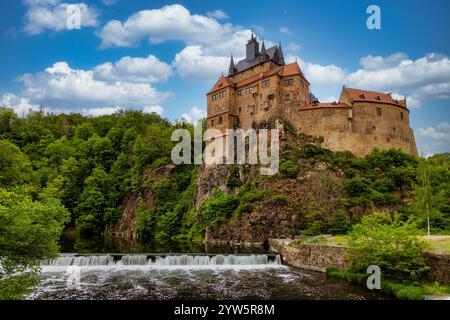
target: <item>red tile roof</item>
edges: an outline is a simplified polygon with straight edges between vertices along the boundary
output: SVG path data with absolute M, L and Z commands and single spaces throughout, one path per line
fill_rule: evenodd
M 282 66 L 277 67 L 273 69 L 267 71 L 263 73 L 257 74 L 246 79 L 240 81 L 236 83 L 222 75 L 211 90 L 207 93 L 209 94 L 229 86 L 234 87 L 240 87 L 248 85 L 256 81 L 269 77 L 273 75 L 278 75 L 281 77 L 296 75 L 300 75 L 303 79 L 307 81 L 304 77 L 302 72 L 297 62 L 295 62 Z
M 343 90 L 347 92 L 351 102 L 357 101 L 355 102 L 363 101 L 372 102 L 385 103 L 397 105 L 406 108 L 406 99 L 400 100 L 394 99 L 390 93 L 384 93 L 365 90 L 350 88 L 344 87 Z
M 299 111 L 303 111 L 315 109 L 330 108 L 350 108 L 352 107 L 344 103 L 338 102 L 328 102 L 324 103 L 314 102 L 313 103 L 307 104 L 299 108 Z
M 208 93 L 208 94 L 225 88 L 230 86 L 233 87 L 235 86 L 234 82 L 227 78 L 222 75 L 221 76 L 218 80 L 214 86 Z

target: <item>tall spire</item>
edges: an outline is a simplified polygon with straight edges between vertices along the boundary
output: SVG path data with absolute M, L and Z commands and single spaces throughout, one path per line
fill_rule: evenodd
M 283 65 L 285 64 L 284 56 L 281 44 L 281 40 L 279 43 L 278 50 L 278 62 Z
M 262 41 L 262 45 L 260 53 L 260 58 L 261 56 L 260 60 L 263 61 L 267 60 L 269 57 L 266 50 L 264 40 Z
M 230 62 L 229 67 L 229 71 L 228 76 L 230 76 L 234 74 L 235 72 L 236 74 L 236 68 L 234 62 L 233 55 L 231 54 Z

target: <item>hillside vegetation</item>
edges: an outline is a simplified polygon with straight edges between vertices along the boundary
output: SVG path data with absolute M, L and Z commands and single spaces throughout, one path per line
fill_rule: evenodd
M 374 151 L 364 158 L 357 158 L 346 152 L 332 152 L 321 147 L 320 139 L 297 134 L 285 124 L 287 139 L 283 140 L 279 175 L 269 177 L 257 175 L 256 167 L 231 165 L 225 168 L 225 179 L 199 187 L 199 180 L 206 179 L 213 174 L 202 166 L 186 165 L 175 166 L 171 163 L 170 152 L 175 143 L 170 141 L 172 130 L 182 127 L 193 130 L 191 125 L 180 123 L 173 124 L 155 114 L 146 114 L 139 111 L 121 111 L 111 115 L 91 117 L 74 114 L 45 115 L 39 112 L 32 112 L 22 119 L 12 111 L 4 108 L 0 110 L 0 185 L 2 192 L 20 192 L 35 200 L 46 190 L 53 190 L 51 195 L 70 213 L 65 228 L 74 229 L 86 238 L 111 234 L 126 234 L 128 228 L 143 241 L 203 240 L 206 232 L 210 233 L 213 239 L 236 240 L 263 240 L 270 236 L 280 237 L 300 234 L 311 235 L 324 233 L 345 234 L 364 215 L 375 211 L 398 212 L 402 220 L 413 218 L 424 231 L 427 223 L 422 194 L 425 187 L 430 192 L 429 211 L 432 234 L 450 232 L 450 154 L 439 154 L 424 160 L 406 154 L 398 150 Z M 428 184 L 424 187 L 422 173 L 426 169 Z

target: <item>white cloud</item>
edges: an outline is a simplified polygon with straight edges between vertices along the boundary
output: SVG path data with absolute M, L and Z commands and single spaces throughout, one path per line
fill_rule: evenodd
M 63 3 L 58 0 L 25 0 L 24 2 L 27 6 L 27 11 L 25 17 L 25 30 L 28 34 L 33 35 L 41 33 L 47 29 L 54 31 L 60 31 L 69 29 L 67 25 L 69 20 L 72 21 L 73 12 L 80 12 L 80 27 L 93 27 L 98 25 L 98 11 L 82 2 L 78 3 Z
M 286 27 L 280 27 L 279 30 L 279 32 L 285 34 L 290 35 L 294 34 Z
M 287 47 L 287 51 L 291 54 L 297 54 L 300 50 L 301 49 L 301 45 L 293 41 L 290 41 Z
M 448 152 L 450 149 L 450 122 L 442 122 L 435 126 L 436 127 L 419 128 L 418 132 L 420 136 L 419 139 L 424 137 L 423 147 L 428 153 L 443 152 Z
M 371 88 L 377 90 L 391 90 L 399 88 L 414 89 L 435 83 L 450 82 L 450 59 L 446 56 L 434 54 L 429 54 L 416 60 L 405 59 L 400 61 L 394 66 L 371 70 L 361 69 L 349 75 L 347 81 L 352 85 L 364 88 Z M 384 65 L 381 62 L 379 66 Z
M 188 44 L 202 44 L 207 45 L 215 41 L 219 41 L 227 38 L 236 29 L 230 24 L 221 24 L 213 18 L 205 16 L 190 13 L 186 8 L 181 5 L 176 4 L 165 6 L 159 9 L 145 10 L 140 11 L 133 15 L 123 22 L 116 20 L 109 21 L 97 34 L 102 39 L 101 47 L 118 46 L 134 46 L 143 38 L 147 38 L 152 43 L 159 43 L 170 40 L 177 40 L 182 41 Z
M 30 110 L 36 111 L 39 110 L 40 106 L 36 104 L 30 103 L 29 99 L 21 97 L 17 97 L 15 94 L 11 93 L 4 93 L 0 100 L 0 106 L 5 107 L 7 107 L 13 109 L 16 113 L 19 116 L 27 114 Z
M 206 117 L 206 112 L 203 110 L 196 107 L 194 107 L 186 114 L 182 114 L 181 119 L 183 119 L 190 123 L 195 123 L 199 120 L 205 117 Z
M 146 58 L 132 57 L 126 56 L 114 63 L 108 62 L 97 66 L 93 69 L 95 78 L 97 79 L 113 81 L 124 81 L 148 83 L 162 82 L 167 80 L 172 74 L 171 66 L 161 61 L 157 57 L 150 55 Z
M 230 57 L 204 55 L 201 46 L 188 46 L 179 53 L 175 55 L 175 59 L 173 64 L 180 76 L 187 78 L 191 78 L 199 80 L 209 80 L 217 78 L 223 71 L 227 70 Z
M 345 80 L 346 74 L 345 70 L 333 64 L 327 65 L 322 65 L 304 61 L 299 58 L 297 58 L 300 66 L 305 76 L 308 80 L 313 86 L 342 86 Z
M 230 18 L 226 12 L 222 10 L 215 10 L 213 11 L 209 12 L 208 11 L 207 16 L 220 20 L 224 19 L 228 19 Z
M 155 105 L 151 106 L 144 106 L 143 111 L 146 113 L 155 113 L 161 116 L 162 116 L 164 110 L 162 106 L 158 105 Z
M 108 107 L 90 108 L 86 108 L 82 109 L 81 113 L 86 115 L 97 116 L 103 115 L 112 114 L 122 109 L 122 108 L 117 106 L 115 107 Z
M 370 55 L 360 59 L 360 64 L 364 69 L 369 70 L 376 70 L 388 68 L 397 66 L 401 61 L 408 59 L 407 55 L 401 52 L 397 52 L 388 56 L 389 57 L 375 56 Z
M 32 74 L 25 74 L 18 79 L 23 85 L 23 92 L 22 96 L 35 104 L 43 104 L 50 107 L 57 107 L 61 109 L 70 109 L 99 108 L 120 106 L 127 107 L 135 107 L 153 105 L 157 105 L 170 95 L 167 93 L 160 92 L 149 84 L 143 83 L 135 83 L 123 81 L 99 81 L 94 78 L 94 72 L 90 70 L 73 69 L 65 62 L 57 62 L 43 72 Z

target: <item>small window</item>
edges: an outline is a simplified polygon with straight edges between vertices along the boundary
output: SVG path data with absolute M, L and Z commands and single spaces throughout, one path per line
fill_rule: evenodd
M 239 114 L 241 114 L 242 108 L 240 106 L 238 110 Z
M 242 89 L 237 92 L 237 96 L 242 96 L 243 94 L 243 90 Z
M 404 116 L 403 112 L 400 112 L 400 116 L 401 120 L 404 120 Z
M 211 126 L 214 126 L 214 120 L 211 120 Z
M 249 87 L 245 89 L 246 94 L 249 94 L 253 92 L 253 87 Z
M 222 117 L 219 117 L 219 124 L 222 124 L 223 120 L 222 121 Z
M 270 80 L 266 80 L 262 82 L 262 87 L 265 88 L 270 86 Z
M 285 94 L 284 100 L 286 101 L 290 101 L 291 99 L 291 95 L 289 94 Z
M 286 79 L 288 80 L 284 80 L 284 86 L 289 86 L 293 85 L 294 81 L 293 79 Z
M 377 107 L 377 116 L 381 116 L 381 108 Z

